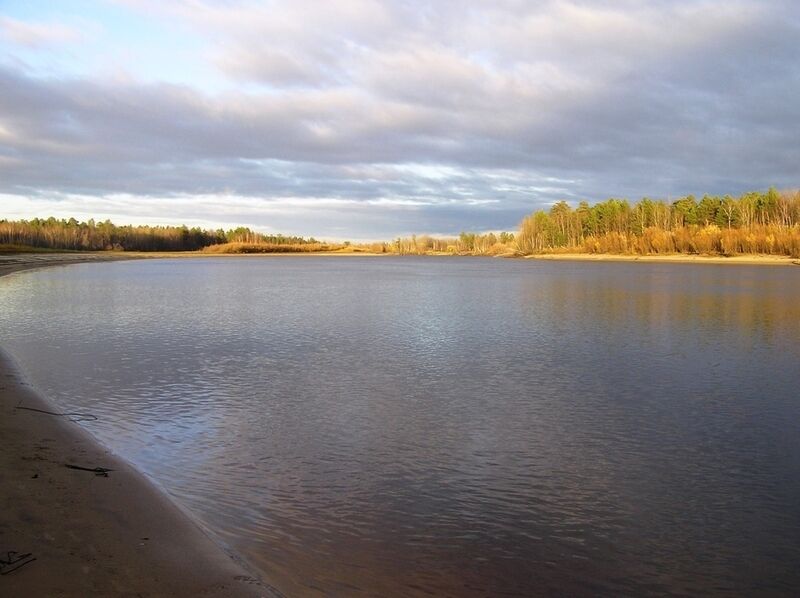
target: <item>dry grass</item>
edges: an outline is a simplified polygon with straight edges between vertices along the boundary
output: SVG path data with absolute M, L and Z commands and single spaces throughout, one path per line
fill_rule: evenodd
M 603 235 L 587 237 L 584 242 L 584 250 L 589 253 L 630 254 L 632 249 L 629 237 L 617 232 L 611 232 Z
M 800 227 L 755 226 L 749 229 L 722 229 L 715 225 L 703 226 L 685 227 L 672 231 L 666 231 L 655 228 L 648 228 L 640 235 L 616 233 L 586 237 L 582 246 L 574 247 L 551 248 L 539 253 L 577 253 L 627 255 L 666 255 L 675 254 L 732 256 L 745 255 L 770 255 L 800 258 Z
M 277 253 L 308 253 L 332 251 L 338 250 L 342 246 L 319 243 L 289 244 L 257 243 L 249 243 L 233 242 L 222 244 L 213 245 L 203 248 L 201 253 L 230 254 L 254 254 Z

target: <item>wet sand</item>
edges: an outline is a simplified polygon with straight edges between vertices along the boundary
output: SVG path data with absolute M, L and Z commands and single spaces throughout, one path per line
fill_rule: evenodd
M 80 263 L 90 263 L 136 259 L 144 256 L 137 254 L 90 252 L 92 253 L 41 253 L 19 254 L 0 254 L 0 277 L 12 273 L 31 269 Z
M 125 596 L 234 597 L 279 595 L 209 537 L 194 520 L 142 474 L 103 446 L 69 417 L 46 414 L 41 411 L 60 412 L 57 407 L 35 392 L 26 382 L 9 356 L 0 351 L 0 459 L 0 562 L 0 596 Z M 61 255 L 13 256 L 16 260 L 0 259 L 0 275 L 37 267 L 115 258 L 65 254 Z M 108 469 L 107 476 L 66 466 L 71 465 L 91 470 L 98 467 Z

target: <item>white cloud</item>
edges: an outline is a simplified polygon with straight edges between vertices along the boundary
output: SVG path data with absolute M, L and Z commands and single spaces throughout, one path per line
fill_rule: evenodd
M 82 38 L 82 34 L 78 29 L 59 23 L 26 22 L 8 17 L 0 16 L 0 36 L 18 45 L 33 48 L 77 42 Z

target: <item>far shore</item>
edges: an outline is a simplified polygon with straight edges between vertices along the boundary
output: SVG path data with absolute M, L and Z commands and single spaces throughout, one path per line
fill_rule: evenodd
M 673 263 L 748 265 L 800 265 L 800 259 L 783 256 L 767 255 L 740 255 L 732 256 L 681 254 L 647 255 L 605 254 L 574 253 L 560 253 L 556 254 L 540 254 L 521 256 L 525 259 L 567 261 L 624 262 Z
M 432 252 L 424 254 L 408 254 L 349 251 L 246 253 L 219 253 L 198 251 L 176 252 L 102 251 L 96 252 L 0 253 L 0 276 L 14 272 L 43 267 L 85 263 L 148 259 L 185 259 L 218 258 L 234 259 L 328 257 L 398 257 L 402 255 L 429 257 L 488 257 L 518 259 L 566 261 L 614 262 L 676 263 L 746 265 L 800 265 L 800 259 L 786 256 L 755 254 L 729 256 L 689 254 L 670 254 L 648 255 L 624 254 L 558 253 L 524 255 L 511 253 L 496 255 L 455 254 L 444 252 Z
M 0 463 L 0 596 L 115 596 L 235 597 L 280 596 L 211 538 L 194 519 L 140 472 L 105 447 L 30 386 L 9 356 L 0 349 L 0 436 L 3 440 Z M 36 254 L 25 256 L 0 256 L 0 276 L 32 268 L 130 258 L 117 255 Z M 92 469 L 107 468 L 107 475 L 97 475 Z

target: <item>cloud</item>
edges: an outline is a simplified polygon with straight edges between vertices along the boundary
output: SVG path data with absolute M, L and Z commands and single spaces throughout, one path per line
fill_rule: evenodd
M 135 79 L 40 77 L 20 66 L 0 65 L 0 192 L 32 202 L 51 196 L 99 198 L 86 205 L 138 206 L 135 198 L 159 198 L 177 221 L 194 215 L 189 198 L 200 197 L 208 220 L 229 218 L 226 206 L 238 205 L 239 223 L 281 222 L 287 232 L 315 233 L 309 223 L 362 237 L 370 232 L 455 232 L 468 228 L 513 228 L 526 212 L 559 199 L 601 199 L 608 196 L 668 196 L 691 192 L 738 192 L 754 188 L 797 185 L 800 72 L 800 9 L 783 1 L 539 2 L 504 1 L 469 6 L 454 2 L 287 2 L 261 3 L 127 0 L 123 5 L 157 21 L 173 20 L 201 38 L 208 52 L 196 58 L 227 77 L 228 85 L 212 90 L 196 84 L 145 83 Z M 247 211 L 232 198 L 247 198 Z
M 8 17 L 0 16 L 0 38 L 4 38 L 18 45 L 31 48 L 39 48 L 54 45 L 77 42 L 82 38 L 81 32 L 72 27 L 57 23 L 26 22 Z

